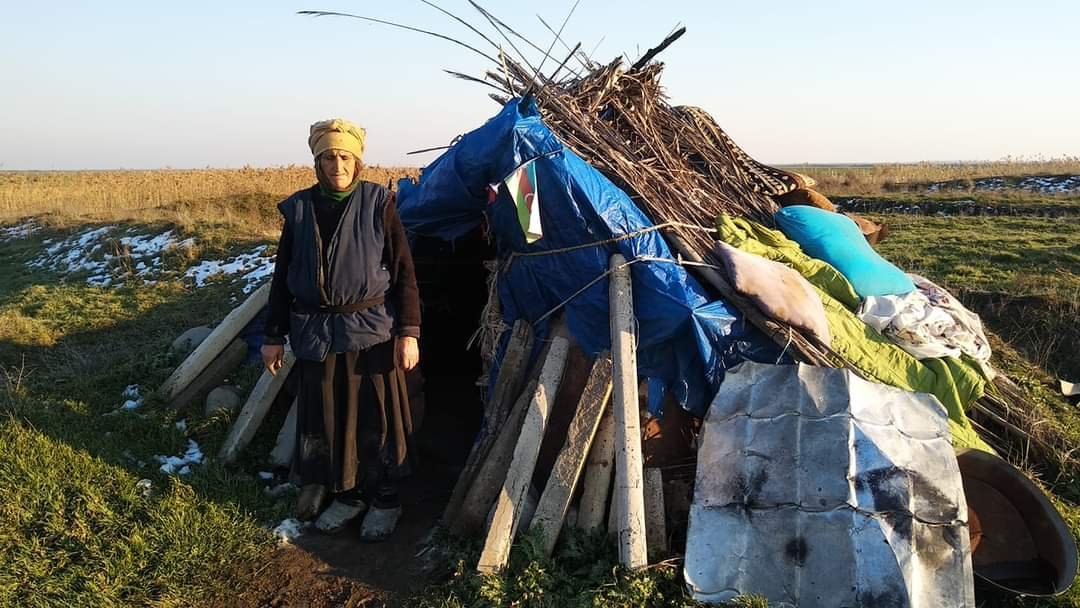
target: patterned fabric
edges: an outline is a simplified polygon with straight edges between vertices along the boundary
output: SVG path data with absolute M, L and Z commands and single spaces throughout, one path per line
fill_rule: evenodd
M 918 289 L 903 296 L 868 297 L 859 309 L 859 318 L 891 339 L 907 352 L 920 359 L 936 357 L 960 357 L 963 353 L 985 364 L 991 358 L 991 348 L 984 334 L 980 318 L 965 307 L 948 292 L 927 279 L 916 274 L 908 274 Z

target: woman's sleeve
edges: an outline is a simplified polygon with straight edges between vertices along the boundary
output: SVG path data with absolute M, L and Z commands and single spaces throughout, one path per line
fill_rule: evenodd
M 274 271 L 272 278 L 268 305 L 269 309 L 264 331 L 264 344 L 285 344 L 289 326 L 289 314 L 293 298 L 287 285 L 288 267 L 291 257 L 293 239 L 289 223 L 284 223 L 277 250 Z
M 415 274 L 415 270 L 405 231 L 396 208 L 395 198 L 392 194 L 384 213 L 384 230 L 385 236 L 384 259 L 391 273 L 389 296 L 395 313 L 394 328 L 396 335 L 419 338 L 420 333 L 421 315 L 419 294 Z

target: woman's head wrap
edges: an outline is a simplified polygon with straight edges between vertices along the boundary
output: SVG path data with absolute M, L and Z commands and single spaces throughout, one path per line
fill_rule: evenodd
M 315 158 L 327 150 L 334 149 L 344 150 L 353 154 L 358 160 L 362 159 L 366 134 L 365 130 L 343 119 L 332 119 L 317 122 L 311 125 L 308 144 Z

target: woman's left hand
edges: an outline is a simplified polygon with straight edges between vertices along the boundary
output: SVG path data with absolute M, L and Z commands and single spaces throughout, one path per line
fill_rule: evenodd
M 419 362 L 419 351 L 418 340 L 414 337 L 404 336 L 399 338 L 396 343 L 395 354 L 395 360 L 397 367 L 407 372 L 412 370 Z

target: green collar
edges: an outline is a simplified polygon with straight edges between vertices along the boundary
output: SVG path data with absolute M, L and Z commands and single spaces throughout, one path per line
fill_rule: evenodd
M 359 185 L 359 180 L 355 180 L 357 181 L 345 191 L 333 191 L 327 190 L 321 183 L 319 186 L 319 192 L 324 197 L 339 203 L 344 201 L 349 198 Z

